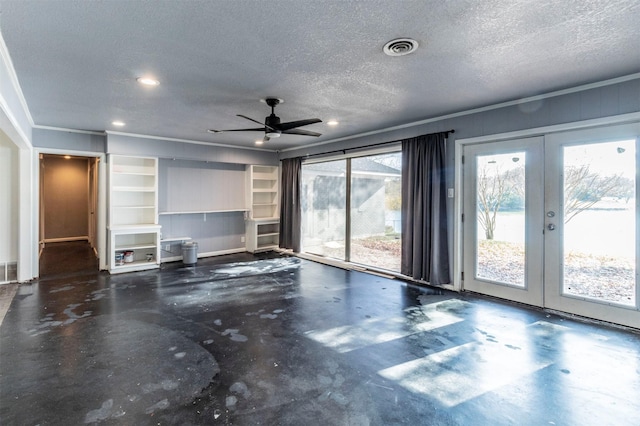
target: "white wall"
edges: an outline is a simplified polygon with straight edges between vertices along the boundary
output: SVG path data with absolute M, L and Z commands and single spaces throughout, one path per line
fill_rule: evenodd
M 18 258 L 18 197 L 19 193 L 18 178 L 18 152 L 17 148 L 3 131 L 0 130 L 0 262 L 17 262 Z
M 3 39 L 0 34 L 0 130 L 3 134 L 3 143 L 17 150 L 12 165 L 12 173 L 16 176 L 15 183 L 12 187 L 16 189 L 17 193 L 10 206 L 6 205 L 0 205 L 0 211 L 17 211 L 17 222 L 12 233 L 0 236 L 8 240 L 11 247 L 17 246 L 17 281 L 28 281 L 37 275 L 37 243 L 34 236 L 37 235 L 37 223 L 34 219 L 36 216 L 33 210 L 35 206 L 31 191 L 33 175 L 31 158 L 33 153 L 31 141 L 33 122 L 28 110 L 17 79 L 10 57 Z

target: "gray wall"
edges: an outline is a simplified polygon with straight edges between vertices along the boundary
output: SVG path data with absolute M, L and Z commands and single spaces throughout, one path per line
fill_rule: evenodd
M 244 214 L 240 212 L 230 212 L 228 213 L 190 214 L 180 215 L 160 216 L 159 222 L 162 227 L 162 237 L 191 237 L 198 245 L 198 254 L 222 252 L 237 249 L 244 249 L 246 245 L 242 240 L 245 235 L 245 227 Z M 181 255 L 180 243 L 170 243 L 169 251 L 166 243 L 162 245 L 161 258 L 177 256 Z
M 228 210 L 246 208 L 245 185 L 245 165 L 211 162 L 161 159 L 159 163 L 159 212 L 176 211 Z
M 210 161 L 222 163 L 251 164 L 278 165 L 278 158 L 277 153 L 265 150 L 227 147 L 208 144 L 193 143 L 155 138 L 151 136 L 142 137 L 111 133 L 105 134 L 87 133 L 48 129 L 41 129 L 35 128 L 33 132 L 33 147 L 74 151 L 81 151 L 140 156 L 149 156 L 161 158 L 180 159 L 203 161 Z
M 160 215 L 159 222 L 162 226 L 162 238 L 183 237 L 190 237 L 199 244 L 198 253 L 211 253 L 244 248 L 245 244 L 242 240 L 245 234 L 244 212 L 222 212 L 189 214 L 186 212 L 221 210 L 246 209 L 246 192 L 245 165 L 214 162 L 160 159 L 159 164 L 159 212 L 184 212 L 186 214 Z M 163 244 L 162 253 L 163 258 L 181 255 L 179 243 L 172 243 L 167 251 L 167 244 Z
M 217 162 L 222 163 L 278 165 L 278 156 L 275 152 L 252 149 L 233 148 L 206 144 L 188 143 L 170 140 L 140 137 L 108 133 L 107 138 L 107 153 L 113 154 L 147 156 L 154 156 L 160 158 L 180 159 Z
M 33 131 L 33 146 L 40 148 L 57 149 L 71 151 L 79 151 L 104 153 L 106 144 L 106 135 L 83 133 L 67 131 L 35 128 Z

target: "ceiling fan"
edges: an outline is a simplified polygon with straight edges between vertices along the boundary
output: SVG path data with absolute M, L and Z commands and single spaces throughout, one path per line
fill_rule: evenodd
M 320 137 L 320 133 L 299 129 L 299 127 L 322 122 L 322 120 L 315 118 L 281 123 L 280 118 L 274 114 L 275 106 L 284 101 L 276 98 L 267 98 L 263 101 L 271 108 L 271 114 L 265 118 L 264 127 L 255 128 L 233 129 L 223 130 L 209 129 L 208 132 L 213 133 L 248 131 L 263 131 L 265 134 L 263 141 L 268 141 L 272 138 L 280 137 L 281 134 L 288 134 L 309 136 Z M 263 123 L 241 114 L 236 115 L 262 125 Z

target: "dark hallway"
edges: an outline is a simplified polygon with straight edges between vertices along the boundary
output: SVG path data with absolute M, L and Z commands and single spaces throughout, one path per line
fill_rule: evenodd
M 143 425 L 265 424 L 270 425 L 640 425 L 640 335 L 634 332 L 575 321 L 544 312 L 473 296 L 409 287 L 403 282 L 274 254 L 241 254 L 200 259 L 196 267 L 184 267 L 181 263 L 163 264 L 161 270 L 115 275 L 96 272 L 58 275 L 20 286 L 0 329 L 0 423 L 10 425 L 132 424 Z
M 40 257 L 40 279 L 50 279 L 55 277 L 98 272 L 98 260 L 93 250 L 87 241 L 75 241 L 71 242 L 64 242 L 46 243 L 45 247 Z

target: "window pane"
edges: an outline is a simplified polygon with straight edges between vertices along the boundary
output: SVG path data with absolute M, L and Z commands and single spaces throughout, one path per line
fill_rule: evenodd
M 477 193 L 476 278 L 521 287 L 525 287 L 525 163 L 526 159 L 525 152 L 514 152 L 506 154 L 477 156 Z
M 636 185 L 635 140 L 571 146 L 564 148 L 564 231 L 563 238 L 564 258 L 563 273 L 564 293 L 628 305 L 635 305 L 636 283 L 635 253 L 636 237 L 636 204 L 635 199 Z
M 328 162 L 312 164 L 303 164 L 302 169 L 302 192 L 301 196 L 302 214 L 302 249 L 306 252 L 345 260 L 346 191 L 346 160 Z
M 401 247 L 401 224 L 400 220 L 401 194 L 401 152 L 393 153 L 351 159 L 351 232 L 350 261 L 393 271 L 400 271 Z

